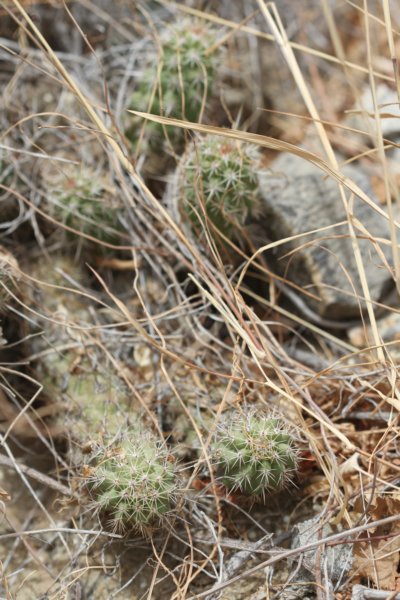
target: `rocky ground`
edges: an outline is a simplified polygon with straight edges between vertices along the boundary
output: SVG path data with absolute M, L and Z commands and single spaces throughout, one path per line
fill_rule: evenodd
M 399 392 L 397 382 L 400 331 L 399 308 L 398 203 L 400 123 L 396 57 L 399 52 L 400 11 L 394 2 L 351 3 L 337 0 L 202 2 L 80 0 L 72 2 L 0 0 L 0 375 L 0 598 L 19 599 L 305 599 L 366 600 L 370 598 L 400 598 Z

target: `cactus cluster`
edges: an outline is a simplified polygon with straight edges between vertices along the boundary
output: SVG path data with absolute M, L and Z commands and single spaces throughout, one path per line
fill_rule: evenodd
M 181 118 L 197 122 L 206 98 L 211 92 L 215 75 L 217 57 L 215 52 L 208 52 L 216 41 L 216 34 L 207 25 L 191 20 L 182 20 L 180 23 L 168 26 L 160 36 L 161 47 L 159 56 L 154 52 L 150 58 L 150 64 L 141 75 L 139 84 L 131 99 L 130 108 L 141 111 L 169 117 Z M 157 144 L 164 131 L 161 125 L 149 122 L 146 126 L 150 140 Z M 182 135 L 182 130 L 173 131 L 169 128 L 169 137 L 174 141 L 180 139 Z
M 49 212 L 55 219 L 74 230 L 104 241 L 114 242 L 118 237 L 118 232 L 121 228 L 118 218 L 119 205 L 109 192 L 106 185 L 95 172 L 85 168 L 78 168 L 55 176 L 52 182 L 53 186 L 52 196 L 49 201 Z
M 258 193 L 258 182 L 256 174 L 256 169 L 260 161 L 259 153 L 254 146 L 241 144 L 234 140 L 229 140 L 215 136 L 208 136 L 197 140 L 182 158 L 180 166 L 177 171 L 172 193 L 175 197 L 174 202 L 178 202 L 180 213 L 185 215 L 189 218 L 193 228 L 197 231 L 201 230 L 201 224 L 207 219 L 222 233 L 227 236 L 231 236 L 239 231 L 249 217 L 257 213 L 260 205 Z
M 53 276 L 54 287 L 45 287 L 42 298 L 42 309 L 54 318 L 46 325 L 44 338 L 38 338 L 36 351 L 40 356 L 36 369 L 37 376 L 50 398 L 59 398 L 64 408 L 56 422 L 62 430 L 68 432 L 70 466 L 80 474 L 82 489 L 90 494 L 90 507 L 96 512 L 108 516 L 113 529 L 121 531 L 134 529 L 146 535 L 159 527 L 165 526 L 182 498 L 182 490 L 175 463 L 167 447 L 147 429 L 135 410 L 129 390 L 94 344 L 85 344 L 85 330 L 90 331 L 90 314 L 87 309 L 85 298 L 64 291 L 61 272 L 72 274 L 74 280 L 81 281 L 81 272 L 76 264 L 62 257 L 54 261 L 57 269 Z M 269 490 L 279 489 L 289 481 L 297 465 L 297 456 L 293 435 L 287 426 L 278 417 L 257 413 L 253 410 L 234 414 L 223 420 L 217 430 L 211 448 L 212 463 L 216 467 L 220 480 L 226 487 L 254 497 L 262 496 Z M 38 263 L 33 274 L 36 279 L 43 279 L 47 263 Z M 184 435 L 190 441 L 190 431 Z
M 228 488 L 252 496 L 264 496 L 267 491 L 278 490 L 289 482 L 297 466 L 297 454 L 292 433 L 284 423 L 278 417 L 259 414 L 255 412 L 250 412 L 243 414 L 238 414 L 225 419 L 219 426 L 212 448 L 212 457 L 223 484 Z
M 97 512 L 108 515 L 113 528 L 120 531 L 135 529 L 144 534 L 164 524 L 166 516 L 173 511 L 178 493 L 178 478 L 166 447 L 140 425 L 140 421 L 130 405 L 128 393 L 122 382 L 104 364 L 96 369 L 90 361 L 91 352 L 86 348 L 85 355 L 78 363 L 76 354 L 72 352 L 69 357 L 61 357 L 56 353 L 46 356 L 46 371 L 40 378 L 47 392 L 51 392 L 54 397 L 62 397 L 66 409 L 61 415 L 63 426 L 67 428 L 69 440 L 69 457 L 73 467 L 81 471 L 81 484 L 90 490 L 92 508 Z
M 120 442 L 114 442 L 108 449 L 100 451 L 94 458 L 89 480 L 90 487 L 95 496 L 94 505 L 97 510 L 110 515 L 112 525 L 115 530 L 136 529 L 145 534 L 166 522 L 174 507 L 178 493 L 178 482 L 173 461 L 171 462 L 167 448 L 148 433 L 135 430 L 125 434 Z
M 62 414 L 63 423 L 70 432 L 69 456 L 74 469 L 80 468 L 86 462 L 81 472 L 81 483 L 90 490 L 93 510 L 110 516 L 112 526 L 116 530 L 136 529 L 144 534 L 164 524 L 166 516 L 173 511 L 178 490 L 178 479 L 175 473 L 174 463 L 170 461 L 166 447 L 140 425 L 140 421 L 130 405 L 128 393 L 122 382 L 102 364 L 101 368 L 94 368 L 86 356 L 74 367 L 76 355 L 64 359 L 54 354 L 48 369 L 51 374 L 51 380 L 48 376 L 40 378 L 47 390 L 59 391 L 53 395 L 62 395 L 67 413 Z
M 179 481 L 175 471 L 175 465 L 166 447 L 145 428 L 138 415 L 128 388 L 94 344 L 85 345 L 85 330 L 91 335 L 91 317 L 83 298 L 62 289 L 67 283 L 57 270 L 50 278 L 55 287 L 44 286 L 40 299 L 41 309 L 52 315 L 52 321 L 44 323 L 44 336 L 35 338 L 35 350 L 40 356 L 36 368 L 36 376 L 41 382 L 48 397 L 58 399 L 63 409 L 59 411 L 54 424 L 68 438 L 68 456 L 72 468 L 79 473 L 83 490 L 89 490 L 93 509 L 110 517 L 113 527 L 118 530 L 135 529 L 145 533 L 165 523 L 167 515 L 172 512 L 178 495 Z M 82 275 L 77 265 L 65 257 L 54 258 L 54 266 L 64 273 L 72 274 L 75 281 L 80 281 Z M 33 273 L 35 279 L 49 281 L 49 270 L 47 262 L 38 262 Z

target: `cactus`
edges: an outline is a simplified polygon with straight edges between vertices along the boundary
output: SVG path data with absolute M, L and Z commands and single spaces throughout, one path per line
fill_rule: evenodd
M 180 214 L 189 218 L 193 229 L 198 231 L 201 226 L 201 222 L 205 220 L 204 212 L 215 227 L 226 236 L 230 237 L 236 234 L 250 216 L 257 214 L 260 204 L 258 194 L 258 185 L 256 171 L 260 158 L 257 149 L 253 146 L 247 146 L 241 145 L 236 141 L 213 136 L 209 136 L 198 140 L 183 157 L 176 173 L 172 191 L 170 195 L 173 202 L 177 202 Z
M 90 361 L 91 354 L 90 349 L 85 349 L 85 356 L 76 364 L 76 354 L 63 358 L 53 353 L 51 360 L 47 357 L 47 378 L 41 378 L 46 390 L 62 396 L 66 410 L 62 417 L 63 425 L 69 433 L 69 457 L 73 467 L 81 472 L 82 487 L 89 490 L 92 499 L 90 505 L 93 510 L 110 516 L 110 524 L 114 530 L 122 531 L 133 529 L 145 534 L 167 523 L 167 517 L 173 512 L 178 494 L 178 479 L 166 447 L 140 426 L 140 420 L 130 404 L 128 391 L 120 380 L 103 364 L 96 369 Z
M 93 172 L 86 168 L 82 169 L 68 170 L 63 174 L 58 173 L 48 181 L 51 185 L 49 212 L 56 220 L 73 229 L 100 240 L 114 242 L 118 237 L 118 231 L 122 229 L 118 219 L 119 206 L 110 194 L 105 183 Z
M 90 507 L 96 512 L 104 513 L 110 516 L 112 528 L 119 531 L 134 529 L 146 534 L 152 530 L 166 524 L 166 517 L 173 511 L 178 493 L 178 479 L 166 448 L 140 426 L 140 419 L 132 408 L 128 391 L 122 382 L 103 362 L 101 366 L 94 349 L 85 348 L 85 355 L 80 357 L 76 350 L 49 353 L 41 359 L 41 367 L 37 371 L 46 392 L 54 398 L 61 397 L 65 407 L 57 421 L 68 435 L 69 446 L 68 451 L 70 462 L 75 471 L 80 472 L 82 488 L 90 491 L 91 499 Z
M 129 410 L 129 398 L 128 391 L 123 383 L 108 365 L 103 363 L 92 349 L 85 349 L 85 355 L 80 357 L 78 351 L 74 350 L 57 352 L 57 342 L 66 341 L 67 337 L 51 339 L 55 347 L 54 352 L 49 352 L 42 358 L 37 370 L 46 393 L 52 397 L 61 398 L 65 408 L 58 418 L 59 426 L 64 426 L 74 442 L 70 448 L 70 458 L 74 464 L 79 464 L 82 458 L 81 449 L 90 441 L 102 443 L 112 439 L 123 428 L 130 425 Z
M 297 454 L 292 433 L 284 423 L 275 416 L 259 415 L 255 411 L 230 417 L 223 421 L 219 427 L 212 448 L 212 455 L 222 482 L 227 488 L 239 491 L 245 495 L 258 496 L 264 496 L 266 491 L 279 489 L 289 482 L 297 466 Z
M 61 399 L 67 412 L 61 415 L 62 422 L 75 440 L 75 445 L 83 446 L 89 439 L 101 443 L 114 437 L 119 433 L 120 428 L 129 426 L 128 414 L 131 403 L 131 395 L 125 384 L 95 345 L 85 343 L 92 335 L 91 325 L 93 319 L 84 295 L 67 291 L 64 287 L 73 288 L 73 281 L 82 286 L 84 278 L 80 267 L 69 257 L 55 255 L 50 264 L 44 260 L 37 261 L 31 273 L 35 279 L 52 285 L 43 285 L 38 293 L 35 289 L 32 304 L 39 305 L 42 312 L 51 316 L 51 320 L 46 320 L 41 326 L 45 334 L 33 340 L 34 352 L 40 355 L 36 370 L 39 380 L 43 383 L 48 396 Z M 63 273 L 71 277 L 72 283 L 62 275 Z
M 191 121 L 197 122 L 206 96 L 210 94 L 215 76 L 217 57 L 216 53 L 208 53 L 209 48 L 216 42 L 216 34 L 207 26 L 192 20 L 183 20 L 182 22 L 166 27 L 164 32 L 160 35 L 161 41 L 161 56 L 155 54 L 149 59 L 151 63 L 142 75 L 137 89 L 133 94 L 130 105 L 132 109 L 170 117 L 182 118 Z M 151 141 L 158 147 L 160 137 L 163 137 L 164 131 L 161 125 L 149 122 L 146 126 Z M 176 141 L 182 140 L 182 130 L 167 129 L 171 140 Z M 137 138 L 135 128 L 132 136 L 128 130 L 127 135 L 135 142 Z M 161 59 L 161 68 L 156 67 Z
M 167 450 L 141 423 L 129 389 L 94 344 L 85 344 L 85 328 L 90 332 L 91 316 L 85 304 L 85 298 L 66 292 L 58 287 L 46 286 L 40 299 L 41 304 L 52 317 L 52 321 L 44 324 L 45 336 L 35 338 L 35 351 L 40 357 L 36 366 L 36 376 L 43 385 L 46 396 L 57 400 L 64 409 L 59 411 L 55 421 L 56 429 L 68 436 L 68 456 L 72 469 L 80 475 L 82 489 L 90 492 L 92 509 L 109 515 L 115 529 L 121 530 L 133 528 L 145 533 L 166 523 L 166 517 L 173 509 L 178 493 L 178 479 L 175 473 L 175 467 Z M 54 259 L 54 264 L 64 272 L 72 273 L 75 280 L 80 281 L 82 275 L 77 265 L 65 257 Z M 48 262 L 39 262 L 34 271 L 35 279 L 48 279 Z M 68 284 L 56 271 L 52 277 L 52 282 L 58 286 Z
M 172 511 L 178 495 L 178 486 L 174 463 L 170 461 L 170 457 L 166 447 L 158 442 L 151 434 L 135 429 L 125 434 L 120 442 L 113 442 L 109 448 L 100 450 L 92 459 L 89 480 L 89 486 L 94 496 L 93 506 L 99 511 L 110 515 L 113 528 L 120 531 L 132 528 L 145 534 L 166 523 Z

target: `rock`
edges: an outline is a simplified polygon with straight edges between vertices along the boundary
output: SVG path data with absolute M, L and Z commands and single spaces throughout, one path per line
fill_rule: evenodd
M 397 312 L 389 312 L 387 315 L 377 320 L 378 331 L 381 338 L 386 347 L 386 351 L 394 361 L 398 362 L 400 359 L 400 314 Z M 350 343 L 357 348 L 363 348 L 374 347 L 375 342 L 372 327 L 366 324 L 353 327 L 347 332 Z
M 314 549 L 304 553 L 301 565 L 301 571 L 306 571 L 312 580 L 317 570 L 328 577 L 328 581 L 331 585 L 336 586 L 345 580 L 353 561 L 353 551 L 352 544 L 346 544 L 342 544 L 327 546 L 318 546 Z M 292 548 L 299 548 L 318 541 L 318 540 L 343 531 L 341 526 L 332 527 L 330 524 L 321 525 L 319 516 L 317 516 L 297 524 L 294 529 L 294 534 L 292 542 Z
M 322 316 L 332 320 L 352 318 L 360 315 L 360 309 L 365 311 L 366 305 L 351 241 L 347 223 L 343 225 L 308 235 L 309 231 L 330 226 L 347 220 L 337 182 L 312 164 L 294 155 L 282 153 L 269 170 L 259 171 L 260 194 L 263 204 L 263 216 L 259 221 L 265 235 L 265 244 L 268 239 L 274 241 L 305 233 L 301 237 L 277 247 L 275 253 L 280 274 L 316 296 L 315 300 L 305 295 L 301 298 Z M 355 228 L 366 274 L 372 301 L 379 301 L 392 286 L 392 276 L 371 240 L 362 238 L 360 231 Z M 385 219 L 359 198 L 354 198 L 354 214 L 373 237 L 390 239 L 388 223 Z M 346 166 L 341 172 L 352 180 L 375 202 L 368 177 L 358 167 Z M 391 261 L 390 246 L 379 244 L 390 265 Z
M 378 111 L 381 117 L 381 126 L 383 137 L 392 139 L 400 134 L 400 109 L 398 97 L 396 91 L 385 84 L 381 82 L 376 89 L 376 96 Z M 366 132 L 374 133 L 376 130 L 373 96 L 369 84 L 361 95 L 360 102 L 352 109 L 356 112 L 350 112 L 344 121 L 344 125 Z

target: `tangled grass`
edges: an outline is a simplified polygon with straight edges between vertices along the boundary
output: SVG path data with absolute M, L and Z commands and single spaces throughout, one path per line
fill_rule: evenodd
M 283 1 L 275 5 L 220 2 L 204 11 L 201 3 L 119 2 L 108 12 L 106 4 L 85 0 L 64 4 L 0 1 L 1 121 L 0 228 L 6 261 L 0 265 L 2 315 L 0 497 L 3 511 L 0 566 L 2 595 L 7 598 L 61 598 L 70 595 L 98 598 L 217 598 L 225 590 L 232 598 L 297 597 L 306 586 L 317 597 L 349 598 L 355 585 L 395 591 L 399 548 L 398 361 L 396 330 L 385 338 L 379 308 L 395 320 L 399 306 L 376 306 L 369 297 L 368 267 L 358 251 L 357 238 L 369 234 L 352 217 L 352 199 L 371 200 L 352 180 L 343 178 L 336 151 L 340 150 L 347 160 L 365 162 L 383 191 L 379 209 L 390 222 L 391 238 L 373 242 L 393 248 L 392 280 L 399 281 L 395 164 L 390 160 L 397 143 L 382 136 L 380 107 L 375 103 L 369 130 L 340 125 L 346 110 L 359 105 L 362 86 L 396 85 L 391 59 L 395 57 L 400 14 L 386 2 L 372 8 L 334 8 L 327 2 L 308 1 L 299 9 Z M 315 316 L 308 319 L 306 296 L 274 271 L 267 259 L 272 251 L 283 255 L 286 240 L 257 242 L 246 220 L 240 218 L 241 242 L 224 236 L 224 219 L 215 222 L 225 244 L 217 243 L 210 227 L 201 236 L 187 235 L 164 197 L 182 152 L 166 141 L 155 148 L 132 148 L 127 131 L 146 122 L 156 124 L 158 131 L 179 131 L 188 146 L 194 135 L 217 136 L 227 144 L 257 146 L 267 169 L 274 153 L 284 151 L 303 157 L 336 181 L 346 209 L 355 260 L 368 310 L 360 317 L 358 342 L 348 327 L 329 328 Z M 291 493 L 275 493 L 258 503 L 227 487 L 212 455 L 213 439 L 227 415 L 243 410 L 282 413 L 298 437 L 299 467 Z M 141 105 L 127 109 L 143 83 L 137 76 L 160 43 L 164 26 L 184 19 L 198 18 L 218 35 L 207 56 L 225 48 L 217 65 L 216 83 L 201 100 L 201 120 L 192 123 L 160 111 L 145 114 Z M 167 477 L 158 502 L 164 526 L 148 536 L 110 531 L 106 520 L 133 506 L 125 453 L 99 458 L 99 448 L 115 448 L 139 418 L 162 455 L 150 478 Z M 354 545 L 353 564 L 342 566 L 342 576 L 333 583 L 324 559 L 328 548 L 343 543 Z M 317 535 L 291 548 L 294 524 L 314 517 Z M 126 505 L 113 495 L 107 469 L 122 465 Z M 308 556 L 317 551 L 310 583 L 290 560 Z M 102 398 L 102 418 L 85 418 L 98 396 Z M 92 510 L 96 488 L 107 505 L 104 511 Z M 87 458 L 93 450 L 99 476 L 93 487 L 93 465 Z M 85 173 L 84 192 L 71 173 Z M 297 297 L 292 305 L 284 301 L 286 287 Z M 304 37 L 318 31 L 320 48 Z M 90 386 L 84 389 L 85 405 L 80 384 L 90 374 Z M 171 477 L 179 475 L 179 495 Z M 326 523 L 337 529 L 324 536 Z M 138 436 L 137 449 L 146 453 Z

